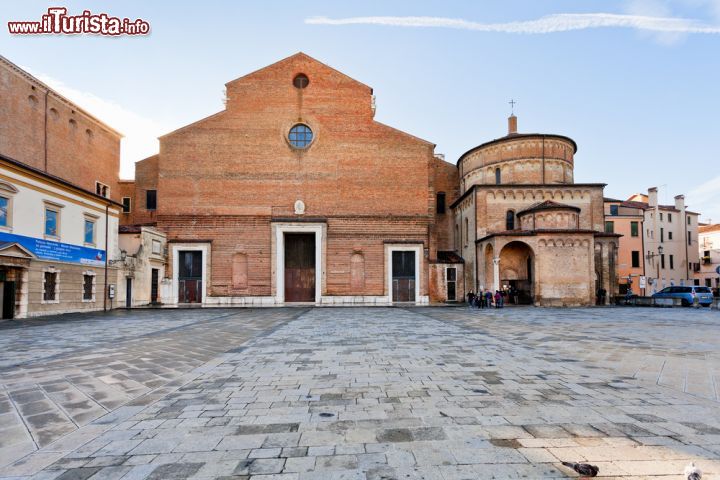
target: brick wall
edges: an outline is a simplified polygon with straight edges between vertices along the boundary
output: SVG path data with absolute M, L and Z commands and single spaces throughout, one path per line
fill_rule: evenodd
M 158 186 L 159 164 L 159 156 L 155 155 L 135 163 L 135 181 L 132 188 L 127 187 L 127 193 L 132 199 L 132 211 L 126 220 L 128 224 L 154 224 L 157 220 L 157 210 L 149 210 L 146 208 L 147 194 L 147 190 L 157 190 Z M 158 199 L 158 205 L 162 200 Z
M 227 84 L 227 107 L 224 111 L 161 137 L 161 154 L 136 164 L 134 223 L 157 222 L 157 227 L 168 233 L 168 241 L 210 240 L 212 247 L 212 268 L 208 287 L 211 296 L 264 296 L 272 294 L 271 219 L 320 217 L 328 223 L 325 295 L 385 295 L 384 242 L 419 242 L 434 256 L 435 244 L 449 245 L 447 233 L 435 231 L 435 190 L 441 188 L 448 193 L 448 206 L 457 195 L 457 172 L 455 166 L 436 160 L 433 154 L 434 144 L 374 121 L 371 88 L 301 53 Z M 292 148 L 287 139 L 288 130 L 296 123 L 304 123 L 313 130 L 314 140 L 307 149 Z M 233 257 L 238 253 L 247 255 L 247 288 L 236 289 L 232 281 Z M 158 189 L 158 212 L 145 210 L 145 190 Z M 310 84 L 304 90 L 293 87 L 293 79 L 299 72 L 308 76 Z M 353 255 L 356 271 L 363 264 L 364 276 L 352 282 Z M 305 203 L 305 214 L 295 216 L 294 205 L 298 199 Z M 424 267 L 421 294 L 427 295 L 428 273 Z
M 14 65 L 0 58 L 0 153 L 18 161 L 25 163 L 90 191 L 95 191 L 95 182 L 99 181 L 110 187 L 110 195 L 113 200 L 119 200 L 117 185 L 119 172 L 120 135 L 86 113 Z
M 434 251 L 439 250 L 444 250 L 449 251 L 454 250 L 454 225 L 452 212 L 449 207 L 459 196 L 459 181 L 458 170 L 456 166 L 436 157 L 433 162 L 433 189 L 435 193 L 442 192 L 446 193 L 446 208 L 444 214 L 438 214 L 436 209 L 433 231 L 435 242 L 433 250 L 431 253 L 431 258 L 435 258 Z

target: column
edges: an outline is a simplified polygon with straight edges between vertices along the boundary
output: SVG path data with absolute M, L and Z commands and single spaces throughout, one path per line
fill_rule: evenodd
M 493 260 L 493 291 L 501 290 L 500 289 L 500 272 L 499 268 L 500 264 L 500 257 L 494 257 Z

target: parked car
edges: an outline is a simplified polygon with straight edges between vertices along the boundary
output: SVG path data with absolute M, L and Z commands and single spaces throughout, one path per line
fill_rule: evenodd
M 681 299 L 682 306 L 689 306 L 693 305 L 696 299 L 701 306 L 709 307 L 713 301 L 713 295 L 711 290 L 709 287 L 697 286 L 670 286 L 652 295 L 653 298 L 674 298 Z

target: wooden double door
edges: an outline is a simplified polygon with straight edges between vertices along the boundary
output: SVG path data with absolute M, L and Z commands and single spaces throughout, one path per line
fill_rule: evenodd
M 416 302 L 415 290 L 416 284 L 416 256 L 415 251 L 392 251 L 392 302 Z
M 315 233 L 284 233 L 284 294 L 285 302 L 315 302 L 316 278 L 316 254 Z

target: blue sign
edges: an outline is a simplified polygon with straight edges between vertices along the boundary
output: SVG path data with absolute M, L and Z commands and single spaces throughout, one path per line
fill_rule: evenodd
M 101 250 L 48 240 L 0 232 L 0 242 L 6 242 L 17 243 L 31 252 L 40 259 L 97 266 L 103 266 L 105 262 L 105 251 Z
M 720 266 L 716 267 L 716 272 L 719 276 L 720 274 Z

